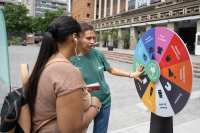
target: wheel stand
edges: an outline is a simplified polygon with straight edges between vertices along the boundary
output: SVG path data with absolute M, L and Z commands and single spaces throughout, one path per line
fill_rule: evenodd
M 151 113 L 151 117 L 150 128 L 150 133 L 173 133 L 173 117 L 162 117 L 158 116 L 153 113 Z

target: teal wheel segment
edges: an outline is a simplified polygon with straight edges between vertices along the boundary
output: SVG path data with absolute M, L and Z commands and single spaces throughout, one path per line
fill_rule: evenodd
M 148 54 L 144 45 L 142 39 L 140 39 L 136 47 L 134 55 L 134 58 L 136 58 L 140 61 L 146 65 L 148 64 L 148 63 L 151 59 Z

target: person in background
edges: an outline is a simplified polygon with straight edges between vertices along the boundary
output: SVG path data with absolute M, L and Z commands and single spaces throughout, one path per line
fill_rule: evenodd
M 81 25 L 83 32 L 83 46 L 81 51 L 78 57 L 76 56 L 71 57 L 70 61 L 74 64 L 74 66 L 78 68 L 82 72 L 83 78 L 86 84 L 100 83 L 101 89 L 93 92 L 92 91 L 88 89 L 91 95 L 97 97 L 100 101 L 102 105 L 102 108 L 99 114 L 94 118 L 94 122 L 93 133 L 106 133 L 107 131 L 109 120 L 110 111 L 111 105 L 111 99 L 110 90 L 108 85 L 105 80 L 104 75 L 104 71 L 106 71 L 114 75 L 119 76 L 134 78 L 142 82 L 140 78 L 139 77 L 144 71 L 142 66 L 138 66 L 137 71 L 134 73 L 126 72 L 116 68 L 112 67 L 108 62 L 106 58 L 102 52 L 96 49 L 93 49 L 92 47 L 95 41 L 95 32 L 94 27 L 86 23 L 81 23 Z
M 109 40 L 107 39 L 106 43 L 106 47 L 110 46 L 109 45 Z
M 44 36 L 37 60 L 31 75 L 28 81 L 27 87 L 25 90 L 25 97 L 30 108 L 32 119 L 32 132 L 35 132 L 41 123 L 51 118 L 54 118 L 39 129 L 36 133 L 85 133 L 88 126 L 91 122 L 94 117 L 98 114 L 101 104 L 99 100 L 95 97 L 91 97 L 86 89 L 86 85 L 83 79 L 83 77 L 80 71 L 69 62 L 71 56 L 77 55 L 80 51 L 82 47 L 82 42 L 83 34 L 80 25 L 76 20 L 71 17 L 65 16 L 61 16 L 51 22 L 44 35 Z M 54 59 L 63 59 L 67 62 L 55 62 L 49 65 L 45 68 L 46 63 Z

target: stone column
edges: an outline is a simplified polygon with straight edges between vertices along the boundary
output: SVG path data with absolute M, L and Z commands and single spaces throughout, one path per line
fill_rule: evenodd
M 103 47 L 104 43 L 103 41 L 99 40 L 100 44 L 100 47 Z M 103 31 L 101 29 L 100 34 L 100 39 L 102 36 Z
M 150 4 L 150 0 L 147 0 L 147 6 L 151 5 Z
M 137 42 L 138 32 L 138 27 L 131 27 L 130 30 L 130 36 L 133 36 L 129 38 L 131 38 L 131 43 L 129 49 L 131 49 L 135 50 L 136 46 L 138 41 Z
M 107 13 L 107 0 L 104 0 L 104 17 L 108 16 L 106 15 Z
M 161 0 L 161 2 L 165 2 L 167 0 Z
M 99 19 L 101 19 L 101 6 L 102 0 L 99 0 Z
M 138 9 L 138 0 L 135 0 L 135 9 Z
M 197 22 L 197 31 L 195 32 L 200 32 L 200 19 L 198 19 Z
M 117 5 L 117 14 L 121 13 L 120 12 L 120 0 L 118 0 Z
M 178 34 L 179 34 L 178 31 L 178 22 L 168 22 L 167 24 L 167 28 L 168 28 L 177 33 Z
M 113 0 L 110 0 L 110 16 L 114 15 L 113 14 Z
M 110 34 L 108 34 L 109 44 L 109 46 L 113 46 L 113 39 L 112 39 Z
M 96 6 L 97 0 L 94 0 L 94 20 L 96 20 Z
M 146 31 L 147 31 L 152 28 L 156 26 L 154 25 L 146 25 Z
M 123 49 L 124 43 L 124 42 L 120 40 L 118 43 L 118 48 Z M 118 29 L 118 36 L 121 37 L 122 31 L 122 29 Z
M 128 11 L 128 8 L 129 0 L 126 0 L 125 11 Z

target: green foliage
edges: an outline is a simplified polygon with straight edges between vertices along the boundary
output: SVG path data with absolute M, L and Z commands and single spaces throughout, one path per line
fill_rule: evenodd
M 22 41 L 22 37 L 14 36 L 13 37 L 12 35 L 11 40 L 10 39 L 8 43 L 11 44 L 17 45 L 21 45 L 25 42 L 20 42 Z
M 111 35 L 111 39 L 112 38 L 114 34 L 114 36 L 118 36 L 118 35 L 116 31 L 116 29 L 117 25 L 115 25 L 112 29 L 107 31 L 103 31 L 103 34 L 107 34 Z
M 51 11 L 47 9 L 45 11 L 44 17 L 40 16 L 36 16 L 36 17 L 32 19 L 32 23 L 33 31 L 36 33 L 40 32 L 43 36 L 44 34 L 45 33 L 47 28 L 52 21 L 57 18 L 63 15 L 64 14 L 64 10 L 61 8 L 57 8 L 59 9 L 55 11 Z
M 139 40 L 145 32 L 146 31 L 140 31 L 139 35 L 138 33 L 138 39 L 137 37 L 138 41 L 139 41 Z
M 96 34 L 95 39 L 96 37 L 96 41 L 99 41 L 100 39 L 100 34 Z
M 117 46 L 120 40 L 120 37 L 118 35 L 117 33 L 117 35 L 113 35 L 113 41 L 114 41 Z
M 45 10 L 45 12 L 44 17 L 40 16 L 37 16 L 33 18 L 32 16 L 28 16 L 29 11 L 24 4 L 18 3 L 20 4 L 15 4 L 9 5 L 11 4 L 5 4 L 3 11 L 2 9 L 5 18 L 6 26 L 7 31 L 18 32 L 18 37 L 19 35 L 19 33 L 31 33 L 35 32 L 35 33 L 39 32 L 43 35 L 45 33 L 46 29 L 50 23 L 52 21 L 58 17 L 64 14 L 64 10 L 62 8 L 58 8 L 58 10 L 54 11 Z
M 8 40 L 8 44 L 12 45 L 13 43 L 14 45 L 14 42 L 10 40 Z
M 130 31 L 128 30 L 122 30 L 121 38 L 120 39 L 124 42 L 124 46 L 130 46 L 131 41 L 133 41 L 133 36 L 130 36 Z
M 26 33 L 27 32 L 32 32 L 31 23 L 32 17 L 26 15 L 30 12 L 29 11 L 24 4 L 18 3 L 20 4 L 13 4 L 11 5 L 6 3 L 4 6 L 4 9 L 2 10 L 5 18 L 7 32 L 8 31 L 16 32 L 14 31 Z
M 106 41 L 108 39 L 108 35 L 111 35 L 111 40 L 108 41 L 112 43 L 115 39 L 115 42 L 118 37 L 118 35 L 116 29 L 117 25 L 116 24 L 113 28 L 107 31 L 103 31 L 103 35 L 105 35 L 107 37 L 106 40 L 104 40 L 105 38 L 102 40 Z
M 103 32 L 101 36 L 100 37 L 100 41 L 104 42 L 105 45 L 107 38 L 108 40 L 108 34 Z
M 33 30 L 35 33 L 42 32 L 44 34 L 46 28 L 47 28 L 45 24 L 44 23 L 45 19 L 43 18 L 41 17 L 43 16 L 37 16 L 33 18 L 31 24 L 33 28 Z

